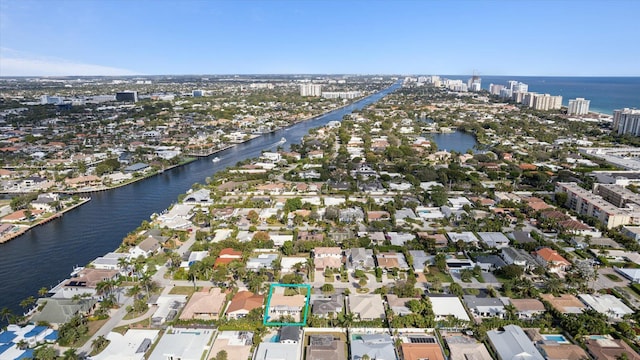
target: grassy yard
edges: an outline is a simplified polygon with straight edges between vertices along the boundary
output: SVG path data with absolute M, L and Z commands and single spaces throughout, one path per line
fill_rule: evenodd
M 605 274 L 606 277 L 610 280 L 614 282 L 621 282 L 624 281 L 617 276 L 613 274 Z
M 442 272 L 436 267 L 432 266 L 429 267 L 429 272 L 424 274 L 427 281 L 431 282 L 437 279 L 442 283 L 449 283 L 453 282 L 453 280 L 450 275 Z
M 201 290 L 203 288 L 199 287 L 196 287 L 195 290 L 193 286 L 174 286 L 169 292 L 169 294 L 176 295 L 185 295 L 189 296 L 193 294 L 193 293 Z
M 101 319 L 103 320 L 99 320 L 89 321 L 87 324 L 89 329 L 88 333 L 81 337 L 74 343 L 69 347 L 75 348 L 79 348 L 85 344 L 108 320 L 109 319 Z

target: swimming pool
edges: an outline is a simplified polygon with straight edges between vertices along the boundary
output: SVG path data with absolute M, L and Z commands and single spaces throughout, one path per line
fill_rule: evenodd
M 559 334 L 541 334 L 542 338 L 546 341 L 553 341 L 559 343 L 566 343 L 568 344 L 569 342 L 563 335 Z
M 591 335 L 590 334 L 589 339 L 595 340 L 599 340 L 608 339 L 608 336 L 604 335 Z

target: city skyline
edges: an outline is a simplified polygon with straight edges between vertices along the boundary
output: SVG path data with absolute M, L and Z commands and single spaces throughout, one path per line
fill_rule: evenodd
M 3 0 L 0 4 L 0 76 L 128 75 L 345 73 L 352 74 L 466 74 L 530 76 L 640 76 L 640 69 L 635 61 L 640 55 L 640 49 L 632 46 L 640 28 L 634 17 L 640 10 L 640 3 L 632 1 L 525 1 L 521 2 L 485 1 L 422 2 L 308 1 L 175 2 L 165 1 L 23 1 Z

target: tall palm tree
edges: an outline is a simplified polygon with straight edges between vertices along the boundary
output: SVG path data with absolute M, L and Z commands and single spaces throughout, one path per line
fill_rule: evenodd
M 78 354 L 76 353 L 76 349 L 72 348 L 68 348 L 63 354 L 63 360 L 78 360 L 79 358 Z
M 10 320 L 13 316 L 13 314 L 11 310 L 9 308 L 5 307 L 0 310 L 0 319 L 6 322 L 10 322 Z

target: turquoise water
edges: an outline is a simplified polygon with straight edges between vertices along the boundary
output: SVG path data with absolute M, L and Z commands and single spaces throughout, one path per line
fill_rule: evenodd
M 607 336 L 601 335 L 592 335 L 588 337 L 593 340 L 598 340 L 607 339 Z
M 566 338 L 562 335 L 558 334 L 554 334 L 552 335 L 542 335 L 543 339 L 550 341 L 554 341 L 560 343 L 564 342 L 568 342 Z
M 616 109 L 626 108 L 640 108 L 640 77 L 537 77 L 515 76 L 488 76 L 482 76 L 482 88 L 488 90 L 491 83 L 506 85 L 508 80 L 516 80 L 528 84 L 530 92 L 545 93 L 563 96 L 563 105 L 568 105 L 568 100 L 580 97 L 590 100 L 590 110 L 610 114 Z M 452 79 L 460 79 L 465 81 L 471 76 L 442 76 Z

